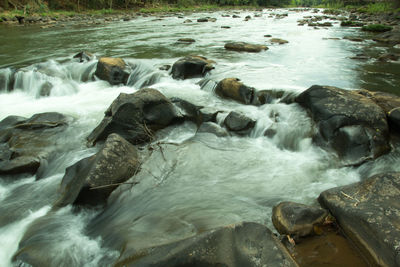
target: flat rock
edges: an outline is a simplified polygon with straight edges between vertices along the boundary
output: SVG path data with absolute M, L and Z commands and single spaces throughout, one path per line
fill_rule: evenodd
M 332 147 L 346 164 L 355 165 L 360 164 L 369 159 L 374 159 L 390 151 L 389 139 L 388 135 L 389 131 L 385 113 L 382 108 L 369 98 L 358 93 L 334 87 L 314 85 L 302 93 L 296 98 L 296 102 L 308 110 L 319 128 L 319 142 L 326 144 Z
M 283 267 L 298 266 L 291 257 L 285 248 L 269 229 L 262 225 L 256 223 L 244 222 L 215 229 L 203 233 L 190 238 L 179 241 L 173 243 L 132 252 L 128 251 L 123 254 L 118 263 L 114 266 L 151 266 L 155 267 L 160 266 L 222 266 L 226 267 L 245 266 L 251 267 L 262 266 L 276 266 Z
M 289 43 L 289 41 L 283 39 L 277 38 L 272 38 L 268 41 L 271 43 L 282 45 L 283 44 Z
M 282 202 L 273 208 L 272 221 L 275 227 L 280 234 L 288 235 L 292 235 L 302 237 L 314 234 L 314 227 L 323 224 L 328 214 L 327 210 L 325 210 L 319 207 L 309 206 L 303 204 L 291 202 Z
M 260 52 L 264 50 L 268 50 L 268 47 L 264 45 L 253 44 L 242 42 L 231 42 L 224 45 L 225 49 L 234 51 L 253 52 Z
M 215 135 L 219 137 L 224 137 L 229 136 L 229 133 L 223 128 L 217 124 L 213 122 L 205 122 L 201 124 L 197 131 L 197 133 L 210 133 Z
M 330 211 L 345 232 L 365 254 L 375 261 L 378 266 L 400 266 L 400 248 L 399 250 L 400 238 L 399 224 L 400 218 L 400 173 L 387 173 L 373 176 L 361 182 L 341 187 L 333 188 L 322 193 L 319 197 L 319 202 Z

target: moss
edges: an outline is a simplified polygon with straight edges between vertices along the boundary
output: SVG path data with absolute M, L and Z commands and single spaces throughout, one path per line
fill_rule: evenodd
M 392 30 L 393 28 L 390 26 L 379 24 L 370 24 L 372 25 L 367 25 L 362 27 L 363 32 L 364 31 L 377 32 L 384 32 Z
M 342 21 L 341 24 L 341 26 L 346 27 L 360 27 L 364 25 L 362 22 L 360 22 L 345 20 L 347 21 Z

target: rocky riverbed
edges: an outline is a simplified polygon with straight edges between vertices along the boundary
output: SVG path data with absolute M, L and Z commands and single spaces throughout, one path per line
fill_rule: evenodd
M 214 51 L 204 54 L 183 52 L 184 56 L 151 64 L 142 60 L 85 52 L 70 54 L 57 61 L 47 61 L 27 66 L 1 69 L 2 103 L 0 127 L 0 212 L 0 239 L 6 243 L 6 254 L 0 254 L 3 265 L 100 266 L 264 266 L 306 266 L 310 264 L 336 264 L 327 254 L 347 259 L 337 264 L 399 266 L 400 229 L 398 225 L 400 201 L 398 164 L 399 160 L 400 97 L 392 93 L 353 88 L 339 88 L 341 80 L 330 85 L 318 84 L 297 88 L 287 86 L 277 89 L 267 85 L 270 79 L 279 79 L 281 69 L 266 79 L 261 75 L 249 80 L 253 72 L 264 74 L 266 57 L 290 46 L 296 40 L 279 36 L 267 44 L 243 38 L 228 38 Z M 264 17 L 274 24 L 303 13 L 312 33 L 322 27 L 336 27 L 342 31 L 339 21 L 362 21 L 361 17 L 338 18 L 338 14 L 317 14 L 315 10 L 267 10 L 244 16 L 240 13 L 221 14 L 222 19 L 240 20 L 239 26 Z M 204 23 L 217 23 L 210 14 L 204 14 L 198 22 L 183 22 L 189 18 L 178 18 L 180 24 L 192 23 L 192 31 Z M 395 40 L 397 24 L 385 35 L 386 39 Z M 254 60 L 241 65 L 240 57 Z M 319 35 L 320 45 L 336 40 L 323 40 Z M 310 248 L 322 248 L 315 255 Z M 176 43 L 175 47 L 184 47 L 189 44 Z M 215 59 L 219 55 L 228 60 Z M 304 59 L 303 68 L 309 67 Z

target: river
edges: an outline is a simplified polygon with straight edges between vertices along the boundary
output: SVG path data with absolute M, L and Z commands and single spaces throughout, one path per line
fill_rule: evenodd
M 201 79 L 173 80 L 166 71 L 159 70 L 160 65 L 171 64 L 183 56 L 193 54 L 205 56 L 218 64 L 206 78 L 218 81 L 228 77 L 239 77 L 245 84 L 260 89 L 283 90 L 297 94 L 315 84 L 335 86 L 348 89 L 361 88 L 392 91 L 399 86 L 398 63 L 375 64 L 374 60 L 356 61 L 349 58 L 366 48 L 377 53 L 387 48 L 375 47 L 372 40 L 359 43 L 341 39 L 347 35 L 358 36 L 366 34 L 355 28 L 344 28 L 336 23 L 333 27 L 316 29 L 305 26 L 297 26 L 297 20 L 313 15 L 312 10 L 303 12 L 265 9 L 261 12 L 240 11 L 241 18 L 223 17 L 224 12 L 185 14 L 182 19 L 177 16 L 150 16 L 98 25 L 67 24 L 63 27 L 42 29 L 38 26 L 20 27 L 0 26 L 0 84 L 3 88 L 13 68 L 18 68 L 13 92 L 0 91 L 0 121 L 10 115 L 29 117 L 36 113 L 56 111 L 74 118 L 58 148 L 58 153 L 50 161 L 43 178 L 36 181 L 34 176 L 21 179 L 0 179 L 0 266 L 13 266 L 12 257 L 27 229 L 31 229 L 29 238 L 35 241 L 34 251 L 47 261 L 49 266 L 110 266 L 121 254 L 115 247 L 114 232 L 119 230 L 135 249 L 171 242 L 220 226 L 243 221 L 259 222 L 273 228 L 271 221 L 272 207 L 281 201 L 294 201 L 312 205 L 320 192 L 333 187 L 348 184 L 382 171 L 400 171 L 400 156 L 398 150 L 359 167 L 344 167 L 335 155 L 314 145 L 309 135 L 313 128 L 312 120 L 298 104 L 272 103 L 258 107 L 245 105 L 218 98 L 208 86 L 202 90 L 198 84 Z M 102 119 L 108 106 L 121 92 L 132 93 L 146 85 L 150 79 L 153 87 L 169 97 L 179 97 L 195 104 L 227 111 L 241 111 L 258 122 L 249 137 L 218 137 L 208 134 L 196 134 L 196 125 L 189 123 L 164 129 L 157 134 L 159 139 L 176 145 L 163 145 L 163 152 L 155 152 L 143 163 L 142 171 L 133 178 L 137 185 L 123 185 L 113 192 L 105 209 L 83 210 L 75 213 L 69 205 L 54 213 L 50 211 L 66 168 L 81 159 L 95 153 L 99 148 L 86 148 L 86 138 Z M 97 59 L 84 63 L 79 63 L 71 57 L 82 49 L 100 56 L 121 57 L 135 69 L 128 86 L 111 86 L 105 81 L 87 79 L 94 71 Z M 241 41 L 264 44 L 268 42 L 267 34 L 290 41 L 283 45 L 268 45 L 270 50 L 259 53 L 241 53 L 224 50 L 224 44 L 229 41 Z M 40 97 L 40 90 L 45 82 L 51 82 L 54 86 L 49 97 Z M 262 135 L 274 122 L 278 134 L 271 138 Z M 217 18 L 217 22 L 197 23 L 195 19 L 208 16 Z M 183 37 L 197 40 L 192 44 L 177 43 L 178 39 Z M 288 13 L 287 17 L 276 19 L 271 13 Z M 274 114 L 280 118 L 276 122 L 268 114 Z M 252 15 L 252 20 L 243 21 L 245 15 Z M 194 23 L 182 23 L 189 18 Z M 253 17 L 258 12 L 262 17 Z

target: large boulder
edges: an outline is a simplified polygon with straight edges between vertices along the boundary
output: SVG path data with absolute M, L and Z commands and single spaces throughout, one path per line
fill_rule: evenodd
M 264 50 L 268 50 L 268 47 L 264 45 L 253 44 L 242 42 L 231 42 L 224 45 L 225 49 L 234 51 L 253 52 L 260 52 Z
M 122 183 L 126 181 L 136 173 L 138 172 L 140 166 L 140 162 L 137 149 L 130 143 L 117 134 L 110 134 L 101 150 L 93 156 L 82 159 L 73 165 L 67 168 L 61 183 L 59 191 L 60 196 L 54 206 L 57 207 L 62 207 L 69 204 L 91 206 L 101 205 L 105 204 L 109 195 Z
M 182 58 L 175 62 L 172 67 L 171 74 L 174 79 L 186 79 L 191 78 L 202 77 L 208 72 L 214 68 L 213 64 L 216 63 L 215 62 L 204 57 L 198 56 L 189 56 Z
M 125 84 L 127 83 L 129 76 L 129 72 L 126 64 L 123 59 L 119 58 L 103 57 L 98 60 L 96 69 L 95 74 L 99 79 L 107 81 L 112 85 Z
M 291 202 L 282 202 L 273 208 L 272 221 L 275 227 L 280 234 L 288 235 L 292 235 L 300 237 L 306 236 L 314 234 L 314 227 L 320 225 L 324 223 L 325 219 L 328 215 L 327 211 L 319 207 L 309 206 L 303 204 Z
M 377 266 L 400 266 L 400 233 L 399 229 L 400 215 L 400 173 L 388 173 L 373 176 L 361 182 L 341 187 L 334 188 L 321 193 L 318 201 L 330 211 L 349 238 L 350 237 L 363 252 L 376 262 Z
M 97 142 L 106 139 L 110 133 L 117 133 L 133 144 L 142 143 L 150 140 L 154 131 L 165 127 L 173 123 L 181 118 L 175 107 L 169 99 L 155 89 L 146 88 L 138 91 L 132 94 L 121 93 L 112 103 L 105 113 L 105 116 L 101 123 L 97 126 L 87 138 L 89 146 L 93 146 Z
M 370 99 L 383 109 L 384 112 L 388 115 L 389 113 L 392 109 L 400 107 L 400 97 L 389 93 L 376 91 L 376 92 L 365 90 L 358 90 L 354 92 L 356 92 Z
M 61 137 L 61 134 L 66 128 L 71 119 L 68 117 L 56 112 L 34 114 L 30 119 L 17 116 L 9 116 L 0 122 L 0 175 L 27 173 L 35 174 L 42 162 L 47 161 L 52 153 L 57 150 L 58 139 Z
M 217 84 L 217 85 L 215 89 L 216 94 L 222 97 L 234 100 L 244 104 L 251 104 L 252 101 L 254 97 L 255 88 L 247 86 L 242 83 L 239 79 L 235 78 L 227 78 L 222 80 Z
M 224 125 L 226 126 L 228 130 L 240 135 L 245 135 L 249 134 L 254 127 L 256 122 L 252 119 L 248 117 L 247 117 L 243 114 L 235 111 L 231 111 L 225 119 L 224 121 Z
M 369 159 L 374 159 L 389 151 L 390 149 L 388 138 L 388 125 L 385 112 L 375 102 L 368 98 L 355 92 L 349 91 L 334 87 L 314 85 L 302 93 L 296 98 L 296 102 L 308 110 L 319 128 L 319 134 L 316 139 L 331 146 L 335 150 L 345 163 L 350 165 L 359 164 Z
M 226 267 L 245 266 L 251 267 L 262 266 L 278 266 L 283 267 L 298 266 L 282 244 L 267 227 L 256 223 L 245 222 L 211 230 L 187 239 L 164 245 L 136 251 L 129 251 L 124 252 L 115 266 L 151 266 L 155 267 L 182 266 L 222 266 Z

